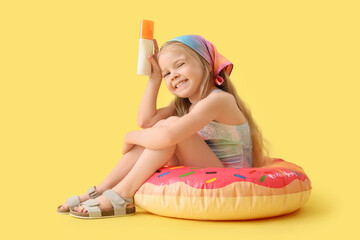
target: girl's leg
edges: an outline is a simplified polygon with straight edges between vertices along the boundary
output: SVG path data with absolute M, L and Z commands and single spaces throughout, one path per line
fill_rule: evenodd
M 175 152 L 176 146 L 171 146 L 171 147 L 159 150 L 145 149 L 133 167 L 123 180 L 112 189 L 124 198 L 129 197 L 133 197 L 140 186 L 149 178 L 160 168 L 166 164 L 173 157 Z M 102 209 L 110 209 L 112 206 L 109 200 L 105 196 L 101 196 L 95 199 L 100 203 L 99 206 Z M 75 211 L 82 212 L 86 212 L 88 211 L 81 206 L 75 208 Z
M 106 178 L 96 187 L 97 193 L 102 194 L 105 190 L 113 188 L 117 184 L 126 176 L 133 167 L 135 163 L 138 159 L 144 150 L 144 146 L 135 145 L 129 152 L 125 154 Z M 170 117 L 169 120 L 160 120 L 154 126 L 162 125 L 171 123 L 170 120 L 173 121 L 175 117 Z M 90 198 L 87 193 L 82 194 L 84 195 L 79 196 L 81 202 L 82 202 Z M 65 210 L 69 208 L 66 202 L 62 205 L 61 209 Z
M 97 187 L 101 192 L 103 192 L 108 189 L 110 189 L 117 185 L 130 171 L 133 167 L 143 152 L 145 148 L 143 146 L 135 145 L 129 152 L 125 154 L 115 167 L 109 174 Z
M 152 176 L 157 170 L 169 162 L 169 165 L 177 165 L 199 167 L 209 167 L 222 168 L 224 167 L 222 163 L 206 143 L 197 133 L 177 145 L 161 150 L 157 150 L 145 149 L 144 151 L 134 166 L 126 177 L 112 189 L 123 197 L 130 197 L 134 196 L 136 192 L 146 180 Z
M 195 134 L 175 146 L 160 150 L 145 149 L 134 166 L 122 181 L 112 189 L 124 198 L 133 197 L 142 184 L 160 168 L 170 161 L 170 165 L 176 164 L 181 165 L 199 167 L 215 167 L 220 168 L 224 167 L 220 160 L 216 156 L 214 153 L 199 135 Z M 100 203 L 99 206 L 102 209 L 111 209 L 112 206 L 109 200 L 103 196 L 101 196 L 95 199 Z M 75 211 L 84 213 L 88 211 L 81 206 L 74 209 Z M 176 154 L 177 158 L 173 158 Z
M 169 165 L 181 165 L 199 167 L 216 167 L 220 168 L 224 166 L 215 154 L 198 134 L 195 134 L 177 145 L 164 149 L 157 150 L 145 149 L 133 167 L 123 180 L 112 189 L 124 198 L 133 197 L 142 184 L 160 168 L 170 161 Z M 100 203 L 99 206 L 102 209 L 111 209 L 112 206 L 109 200 L 105 196 L 101 196 L 95 199 Z M 172 117 L 167 119 L 167 121 L 163 124 L 170 124 L 178 119 L 177 117 Z M 79 212 L 87 212 L 87 210 L 81 206 L 74 209 Z
M 139 158 L 142 154 L 145 148 L 143 146 L 135 145 L 129 152 L 125 154 L 115 167 L 110 173 L 96 189 L 101 191 L 101 193 L 108 189 L 110 189 L 117 185 L 130 171 L 138 160 Z M 159 126 L 165 123 L 167 121 L 163 120 L 159 120 L 154 126 Z
M 105 190 L 113 188 L 116 184 L 117 184 L 127 175 L 134 165 L 144 150 L 144 147 L 137 145 L 136 144 L 129 152 L 124 155 L 114 168 L 104 180 L 97 186 L 96 187 L 96 191 L 100 194 L 102 194 Z M 79 196 L 81 202 L 85 201 L 85 200 L 89 199 L 89 197 L 87 193 L 82 194 L 84 195 Z M 67 203 L 66 202 L 62 205 L 61 209 L 65 210 L 69 208 Z
M 177 145 L 176 152 L 177 159 L 179 160 L 179 165 L 185 166 L 200 167 L 205 167 L 224 168 L 223 164 L 218 158 L 211 148 L 207 144 L 198 134 L 195 134 L 190 137 Z

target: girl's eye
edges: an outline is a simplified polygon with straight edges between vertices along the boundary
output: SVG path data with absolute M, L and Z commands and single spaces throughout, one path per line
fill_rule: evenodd
M 178 68 L 184 64 L 185 63 L 182 63 L 178 65 L 177 68 Z M 166 73 L 163 77 L 165 78 L 169 73 Z

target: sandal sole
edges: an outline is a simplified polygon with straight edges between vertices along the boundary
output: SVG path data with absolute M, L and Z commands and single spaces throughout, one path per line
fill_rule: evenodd
M 95 217 L 91 217 L 81 216 L 70 214 L 68 215 L 70 216 L 81 219 L 98 219 L 109 218 L 120 217 L 124 217 L 128 216 L 135 215 L 135 213 L 130 213 L 132 214 L 118 215 L 107 216 Z
M 105 210 L 101 211 L 102 216 L 98 217 L 89 217 L 88 213 L 78 213 L 74 211 L 71 211 L 69 215 L 76 218 L 87 219 L 97 219 L 106 218 L 117 217 L 121 217 L 135 215 L 136 211 L 136 208 L 134 207 L 132 208 L 127 208 L 126 210 L 126 214 L 122 215 L 114 215 L 114 213 L 113 209 L 109 210 Z

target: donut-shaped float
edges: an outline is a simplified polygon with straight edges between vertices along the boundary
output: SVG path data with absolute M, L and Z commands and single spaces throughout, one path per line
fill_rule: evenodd
M 163 166 L 139 188 L 134 197 L 136 206 L 155 214 L 164 216 L 188 219 L 209 220 L 239 220 L 271 217 L 286 214 L 294 211 L 303 206 L 310 196 L 311 188 L 311 182 L 301 167 L 283 160 L 274 158 L 266 158 L 262 166 L 258 168 L 197 168 L 185 166 Z

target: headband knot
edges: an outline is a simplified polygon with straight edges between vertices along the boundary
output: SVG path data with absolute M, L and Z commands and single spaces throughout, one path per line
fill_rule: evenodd
M 213 75 L 216 84 L 220 86 L 225 81 L 219 74 L 221 70 L 225 69 L 225 70 L 229 76 L 231 73 L 233 68 L 233 64 L 227 59 L 218 52 L 215 47 L 214 44 L 208 41 L 200 35 L 184 35 L 172 39 L 167 42 L 173 41 L 177 41 L 182 43 L 190 47 L 206 60 L 210 64 L 213 69 Z

